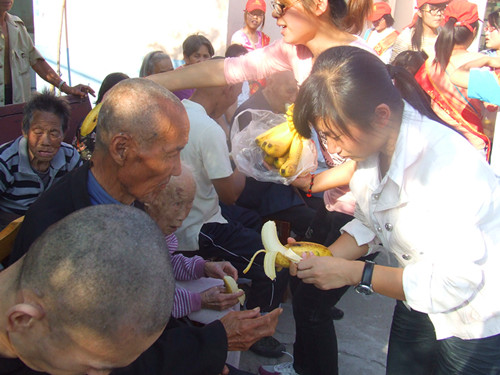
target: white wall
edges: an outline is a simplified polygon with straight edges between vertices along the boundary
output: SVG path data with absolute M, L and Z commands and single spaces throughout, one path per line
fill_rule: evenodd
M 151 50 L 163 49 L 177 60 L 182 60 L 182 42 L 188 35 L 199 32 L 205 35 L 213 44 L 217 55 L 223 55 L 232 34 L 243 26 L 243 10 L 247 0 L 189 0 L 175 1 L 144 0 L 140 2 L 129 0 L 67 0 L 67 7 L 69 48 L 72 84 L 82 83 L 89 84 L 97 91 L 103 78 L 111 72 L 123 72 L 132 77 L 138 76 L 143 56 Z M 61 21 L 62 0 L 33 0 L 33 6 L 36 42 L 37 47 L 54 68 L 57 60 L 57 50 Z M 389 0 L 396 20 L 396 28 L 401 29 L 409 23 L 414 12 L 415 0 Z M 280 31 L 271 15 L 270 1 L 268 1 L 264 31 L 270 36 L 272 41 L 281 38 Z M 66 47 L 63 28 L 63 40 L 61 54 L 61 64 L 65 69 L 67 65 L 66 54 Z M 483 16 L 486 0 L 472 0 L 480 5 L 480 15 Z M 38 77 L 36 86 L 39 90 L 47 84 Z M 67 70 L 63 69 L 63 79 L 68 80 Z
M 72 75 L 72 84 L 81 83 L 89 84 L 98 91 L 102 79 L 111 72 L 123 72 L 133 77 L 138 75 L 143 56 L 151 50 L 163 48 L 175 59 L 182 59 L 182 42 L 188 35 L 199 32 L 205 35 L 213 44 L 217 54 L 224 54 L 226 46 L 228 10 L 229 2 L 225 0 L 195 0 L 169 1 L 147 0 L 140 1 L 122 0 L 67 0 L 67 8 L 70 60 Z M 37 47 L 54 68 L 57 57 L 57 49 L 61 16 L 62 0 L 33 0 L 34 10 L 34 18 Z M 66 65 L 66 47 L 63 34 L 63 42 L 61 58 L 62 64 Z M 36 86 L 40 88 L 46 84 L 39 79 Z M 68 80 L 67 72 L 63 72 L 63 79 Z

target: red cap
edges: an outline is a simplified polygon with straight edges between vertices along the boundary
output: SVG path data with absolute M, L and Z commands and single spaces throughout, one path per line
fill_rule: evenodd
M 391 15 L 391 8 L 389 4 L 385 2 L 378 2 L 373 4 L 373 10 L 368 20 L 372 22 L 376 21 L 380 19 L 385 15 L 387 14 Z
M 474 31 L 471 25 L 479 20 L 478 13 L 478 9 L 476 4 L 469 2 L 465 0 L 453 0 L 447 7 L 444 14 L 444 19 L 445 23 L 451 18 L 457 18 L 456 26 L 465 26 L 472 32 Z
M 266 5 L 265 0 L 248 0 L 246 4 L 245 10 L 248 12 L 251 12 L 255 10 L 260 10 L 264 12 L 265 14 L 266 10 Z
M 427 4 L 440 4 L 447 3 L 450 1 L 448 0 L 417 0 L 417 3 L 416 8 L 419 9 L 424 5 Z

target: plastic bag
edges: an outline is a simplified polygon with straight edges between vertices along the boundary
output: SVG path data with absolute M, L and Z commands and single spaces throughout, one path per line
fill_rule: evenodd
M 275 167 L 271 166 L 264 162 L 265 152 L 255 143 L 255 138 L 267 130 L 286 121 L 285 115 L 276 114 L 270 111 L 249 109 L 240 113 L 235 119 L 232 125 L 231 132 L 231 155 L 237 167 L 242 173 L 259 181 L 279 183 L 287 185 L 291 184 L 298 176 L 315 171 L 317 167 L 317 157 L 316 148 L 313 141 L 309 140 L 304 145 L 296 174 L 289 177 L 283 177 Z M 247 116 L 251 114 L 251 120 L 247 126 L 240 130 L 240 123 L 242 115 Z

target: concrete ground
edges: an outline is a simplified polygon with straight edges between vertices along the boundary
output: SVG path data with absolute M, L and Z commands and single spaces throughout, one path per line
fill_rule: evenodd
M 342 320 L 335 321 L 339 351 L 339 375 L 385 375 L 385 363 L 387 351 L 387 346 L 393 309 L 395 304 L 394 300 L 380 295 L 362 296 L 350 288 L 340 301 L 337 306 L 343 310 L 345 314 Z M 282 306 L 284 311 L 280 318 L 274 337 L 286 345 L 288 352 L 293 355 L 293 344 L 295 336 L 295 328 L 292 314 L 291 301 L 286 301 Z M 259 356 L 249 351 L 241 354 L 240 369 L 257 374 L 259 366 L 263 364 L 275 364 L 292 360 L 287 354 L 278 359 L 271 359 Z M 379 264 L 390 265 L 390 260 L 379 255 L 376 260 Z

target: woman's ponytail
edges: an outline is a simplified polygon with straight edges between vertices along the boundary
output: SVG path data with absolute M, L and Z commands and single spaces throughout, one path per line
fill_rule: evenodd
M 347 2 L 344 0 L 328 0 L 332 19 L 334 24 L 341 29 L 346 30 L 352 33 L 357 34 L 363 30 L 365 23 L 373 8 L 373 0 L 350 0 Z

